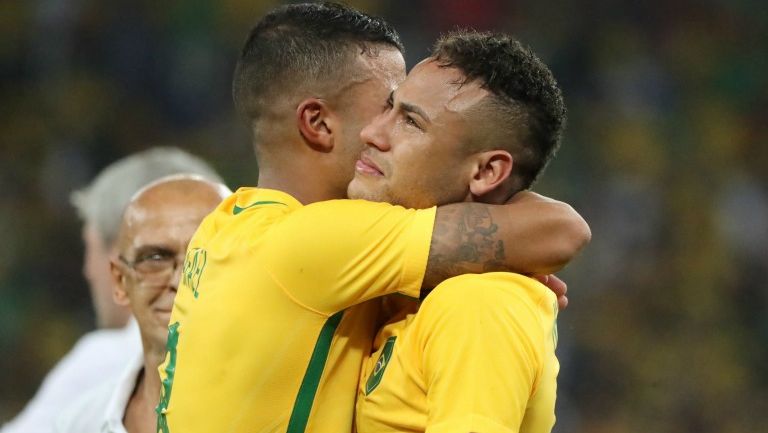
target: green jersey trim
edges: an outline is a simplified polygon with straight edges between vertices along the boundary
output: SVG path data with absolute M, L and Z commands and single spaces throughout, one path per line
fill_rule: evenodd
M 169 429 L 166 416 L 167 407 L 168 407 L 175 374 L 176 361 L 177 357 L 177 352 L 176 348 L 178 344 L 179 335 L 178 331 L 179 325 L 178 321 L 169 326 L 169 331 L 166 346 L 170 358 L 165 370 L 166 378 L 162 381 L 161 396 L 159 404 L 155 409 L 157 416 L 157 426 L 156 431 L 159 433 L 169 433 Z
M 322 327 L 296 398 L 287 429 L 286 433 L 303 433 L 306 428 L 314 400 L 327 359 L 334 334 L 343 316 L 343 310 L 331 316 Z
M 237 215 L 243 211 L 247 209 L 258 205 L 277 204 L 286 205 L 285 203 L 274 201 L 258 201 L 256 202 L 244 207 L 241 207 L 236 204 L 234 205 L 233 210 L 233 215 Z

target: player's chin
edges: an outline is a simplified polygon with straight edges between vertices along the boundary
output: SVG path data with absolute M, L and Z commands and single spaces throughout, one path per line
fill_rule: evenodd
M 356 174 L 348 186 L 347 192 L 350 199 L 364 199 L 371 195 L 370 190 L 370 186 L 365 178 L 361 174 Z
M 381 185 L 376 185 L 378 180 L 367 176 L 356 175 L 350 183 L 348 187 L 348 197 L 351 199 L 359 199 L 377 202 L 386 201 L 386 194 L 383 193 Z

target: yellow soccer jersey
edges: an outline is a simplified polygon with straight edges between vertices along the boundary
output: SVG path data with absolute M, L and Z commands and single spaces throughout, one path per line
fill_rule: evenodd
M 159 369 L 163 383 L 161 400 L 158 409 L 158 431 L 175 433 L 272 432 L 346 432 L 351 431 L 357 385 L 363 360 L 370 353 L 378 305 L 376 297 L 395 292 L 418 298 L 428 256 L 435 210 L 409 210 L 387 204 L 347 200 L 321 202 L 304 206 L 287 194 L 273 190 L 250 188 L 238 190 L 204 220 L 189 246 L 169 327 L 168 356 Z
M 555 419 L 556 376 L 560 367 L 555 356 L 557 302 L 554 294 L 537 281 L 517 274 L 503 273 L 457 276 L 445 281 L 433 290 L 416 313 L 396 317 L 380 330 L 375 340 L 375 352 L 365 363 L 358 392 L 356 423 L 358 433 L 409 432 L 437 432 L 466 433 L 521 432 L 530 433 L 551 432 Z

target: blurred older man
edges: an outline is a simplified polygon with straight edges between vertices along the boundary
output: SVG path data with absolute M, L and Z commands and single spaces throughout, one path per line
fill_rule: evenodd
M 113 299 L 113 283 L 110 274 L 110 257 L 115 251 L 115 244 L 123 212 L 131 198 L 138 190 L 149 183 L 165 176 L 181 173 L 196 174 L 219 183 L 221 178 L 205 161 L 180 149 L 169 147 L 158 147 L 134 154 L 114 162 L 99 173 L 90 184 L 72 195 L 72 201 L 83 221 L 83 235 L 85 250 L 83 271 L 89 286 L 99 329 L 83 336 L 72 349 L 48 374 L 35 396 L 18 416 L 0 429 L 4 433 L 43 433 L 53 431 L 54 422 L 61 409 L 76 396 L 118 374 L 124 366 L 125 360 L 140 353 L 141 349 L 135 323 L 129 323 L 130 311 L 126 306 L 117 305 Z
M 126 366 L 123 373 L 112 380 L 92 390 L 63 412 L 56 427 L 57 431 L 77 433 L 100 432 L 154 432 L 155 420 L 154 410 L 160 394 L 160 383 L 157 368 L 164 358 L 168 323 L 187 246 L 201 221 L 230 192 L 223 184 L 211 182 L 195 176 L 180 175 L 161 179 L 140 191 L 126 209 L 117 241 L 117 256 L 112 259 L 111 268 L 116 300 L 119 305 L 129 307 L 138 324 L 143 348 L 143 356 L 135 356 L 125 360 Z

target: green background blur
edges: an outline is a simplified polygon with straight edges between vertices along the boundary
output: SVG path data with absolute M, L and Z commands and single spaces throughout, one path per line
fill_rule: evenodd
M 562 275 L 569 282 L 571 305 L 559 319 L 561 369 L 556 432 L 593 433 L 655 432 L 757 432 L 768 426 L 768 77 L 768 7 L 764 1 L 739 0 L 618 2 L 605 0 L 586 2 L 393 0 L 348 3 L 388 19 L 401 33 L 410 67 L 423 57 L 439 33 L 458 26 L 509 31 L 534 48 L 551 67 L 563 87 L 569 109 L 569 124 L 561 151 L 535 190 L 572 203 L 591 223 L 594 241 Z M 257 171 L 245 128 L 234 117 L 230 95 L 231 71 L 249 26 L 278 2 L 237 0 L 203 1 L 0 0 L 0 407 L 0 424 L 13 416 L 33 394 L 45 373 L 94 322 L 81 265 L 80 223 L 68 202 L 68 193 L 88 182 L 105 165 L 124 155 L 156 145 L 176 145 L 208 159 L 232 187 L 255 184 Z

